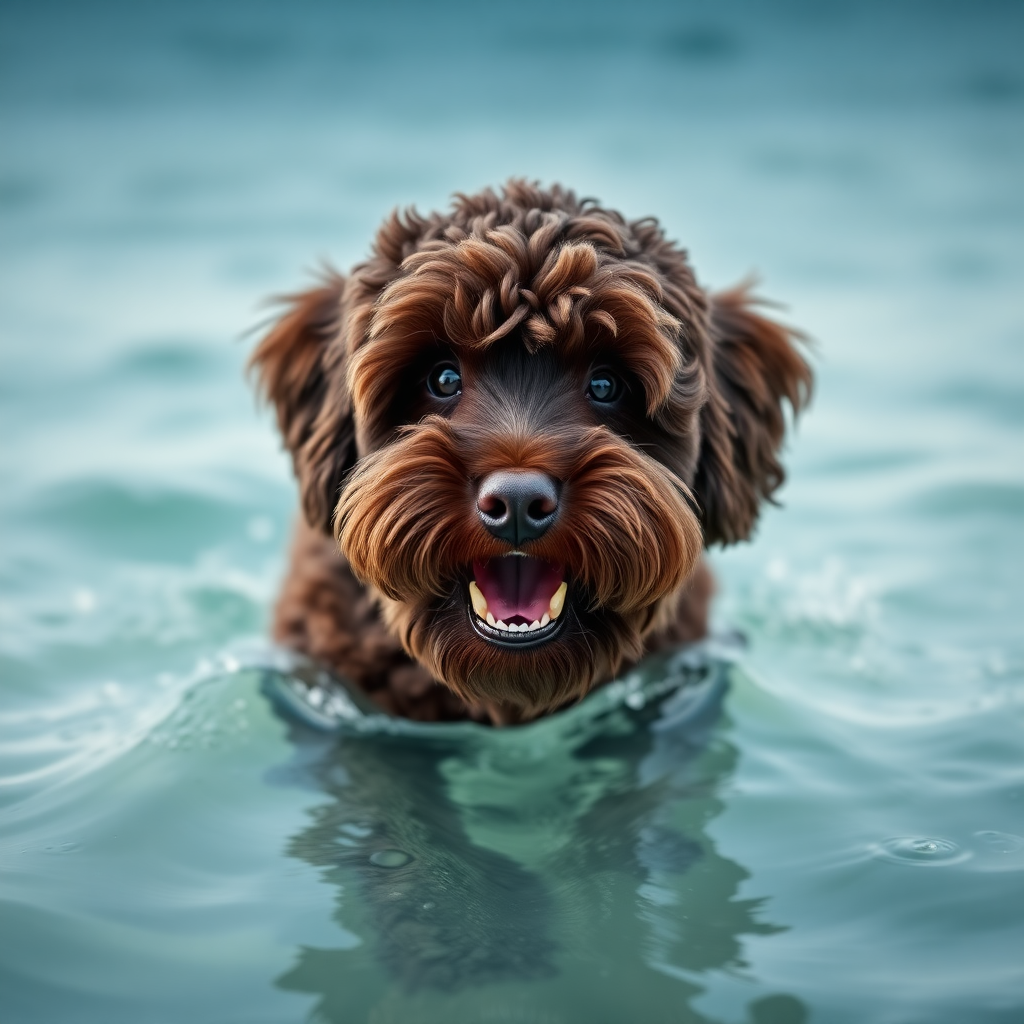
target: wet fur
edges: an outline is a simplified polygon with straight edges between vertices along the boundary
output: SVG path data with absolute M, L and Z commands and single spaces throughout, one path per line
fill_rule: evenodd
M 502 190 L 457 197 L 449 213 L 392 215 L 378 233 L 370 258 L 347 277 L 328 271 L 319 286 L 288 299 L 286 312 L 258 345 L 252 359 L 263 392 L 272 402 L 299 481 L 304 517 L 276 615 L 275 636 L 347 677 L 392 713 L 423 719 L 470 717 L 502 723 L 530 719 L 578 698 L 651 650 L 704 636 L 712 582 L 700 556 L 705 545 L 745 540 L 785 475 L 777 457 L 785 432 L 784 401 L 798 412 L 808 400 L 812 379 L 792 331 L 763 316 L 746 288 L 711 295 L 698 285 L 683 251 L 667 240 L 655 220 L 631 221 L 556 186 L 547 190 L 516 180 Z M 554 528 L 529 546 L 529 554 L 566 565 L 572 589 L 561 636 L 535 648 L 511 652 L 481 640 L 470 627 L 463 593 L 468 564 L 509 550 L 483 528 L 475 512 L 475 483 L 489 473 L 510 468 L 539 470 L 561 482 L 560 514 Z M 467 385 L 458 400 L 441 404 L 426 393 L 424 378 L 439 358 L 457 358 Z M 587 374 L 610 364 L 630 385 L 618 407 L 597 409 L 586 397 Z

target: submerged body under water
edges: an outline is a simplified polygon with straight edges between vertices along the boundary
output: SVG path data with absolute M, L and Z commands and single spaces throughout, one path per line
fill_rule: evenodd
M 974 808 L 945 813 L 943 829 L 903 836 L 886 829 L 907 779 L 890 780 L 887 801 L 865 793 L 856 778 L 880 779 L 885 759 L 847 749 L 864 726 L 793 708 L 746 676 L 737 649 L 703 645 L 649 660 L 573 708 L 526 726 L 497 730 L 473 723 L 419 724 L 376 713 L 314 666 L 227 665 L 211 672 L 169 710 L 79 777 L 17 805 L 4 819 L 3 1003 L 9 1020 L 312 1020 L 325 1022 L 614 1021 L 795 1024 L 806 1020 L 1017 1020 L 1010 949 L 974 946 L 981 935 L 1001 930 L 1009 947 L 1021 924 L 1011 895 L 1024 867 L 1024 838 L 996 829 Z M 927 965 L 946 957 L 955 942 L 961 979 L 933 975 Z M 875 974 L 875 984 L 859 990 L 844 976 L 853 970 Z M 989 721 L 986 735 L 1012 742 L 1011 730 Z M 775 898 L 756 883 L 759 874 L 776 878 Z
M 0 710 L 0 1020 L 4 1024 L 465 1022 L 798 1024 L 1018 1024 L 1024 1017 L 1024 320 L 1021 309 L 1024 149 L 1021 5 L 865 1 L 856 5 L 631 3 L 483 5 L 203 4 L 42 3 L 0 9 Z M 395 204 L 430 208 L 514 174 L 561 182 L 636 217 L 655 214 L 689 252 L 702 285 L 725 288 L 756 269 L 784 317 L 812 335 L 818 390 L 784 457 L 789 481 L 751 544 L 709 555 L 719 583 L 715 628 L 748 636 L 744 651 L 703 647 L 652 660 L 571 710 L 519 729 L 406 725 L 368 712 L 263 641 L 296 509 L 295 487 L 267 413 L 258 416 L 242 370 L 264 297 L 304 286 L 302 270 L 326 254 L 343 270 L 364 256 L 374 227 Z
M 329 797 L 288 845 L 288 853 L 323 869 L 339 889 L 335 920 L 356 935 L 372 928 L 372 938 L 356 950 L 306 949 L 278 983 L 285 990 L 316 994 L 318 1013 L 328 1020 L 384 1014 L 387 1019 L 485 1019 L 496 1011 L 511 1019 L 678 1019 L 685 1006 L 672 972 L 696 968 L 709 954 L 727 964 L 742 933 L 763 931 L 744 900 L 729 905 L 743 872 L 717 858 L 701 835 L 701 821 L 715 809 L 700 785 L 729 764 L 728 750 L 706 749 L 726 686 L 726 666 L 696 657 L 683 664 L 661 661 L 584 705 L 529 728 L 503 730 L 498 736 L 476 725 L 418 726 L 373 716 L 340 715 L 340 743 L 323 745 L 279 770 L 285 784 L 313 786 Z M 691 889 L 701 867 L 721 869 L 699 900 L 716 904 L 714 933 L 691 946 L 668 913 L 658 928 L 658 906 L 677 906 L 673 891 Z M 277 702 L 293 712 L 315 694 L 313 722 L 324 721 L 320 690 L 271 676 L 268 689 Z M 656 963 L 620 960 L 619 951 L 646 948 L 665 960 L 664 974 Z M 646 921 L 634 913 L 638 892 L 645 892 L 651 913 Z

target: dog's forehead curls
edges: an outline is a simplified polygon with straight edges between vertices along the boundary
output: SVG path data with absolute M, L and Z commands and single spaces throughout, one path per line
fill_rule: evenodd
M 783 399 L 797 411 L 809 395 L 810 375 L 789 331 L 757 314 L 745 288 L 710 297 L 697 283 L 683 251 L 667 241 L 655 220 L 632 221 L 565 190 L 512 181 L 500 192 L 457 197 L 449 214 L 394 214 L 381 228 L 370 258 L 346 279 L 330 273 L 319 290 L 297 297 L 288 316 L 264 340 L 253 357 L 295 460 L 307 519 L 314 528 L 334 531 L 342 555 L 379 603 L 381 617 L 409 654 L 469 704 L 509 705 L 529 717 L 581 696 L 643 653 L 646 639 L 675 613 L 705 543 L 743 540 L 784 475 L 776 457 L 784 432 Z

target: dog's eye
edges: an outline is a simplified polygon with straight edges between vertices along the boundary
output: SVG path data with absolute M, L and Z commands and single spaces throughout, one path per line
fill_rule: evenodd
M 440 364 L 433 369 L 428 376 L 427 381 L 428 390 L 434 397 L 442 399 L 453 397 L 461 393 L 462 379 L 460 372 L 453 366 L 449 364 Z
M 621 383 L 615 375 L 605 370 L 602 370 L 594 373 L 590 380 L 587 393 L 595 401 L 603 403 L 610 403 L 615 401 L 621 393 Z

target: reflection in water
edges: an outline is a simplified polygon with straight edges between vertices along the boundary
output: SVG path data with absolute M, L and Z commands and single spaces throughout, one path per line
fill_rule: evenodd
M 313 821 L 289 843 L 289 854 L 321 868 L 337 891 L 336 921 L 362 941 L 344 949 L 303 949 L 278 986 L 318 996 L 314 1018 L 328 1022 L 375 1021 L 708 1021 L 690 1002 L 704 990 L 700 975 L 713 970 L 742 970 L 742 936 L 780 930 L 756 920 L 758 901 L 735 898 L 746 871 L 718 853 L 705 828 L 723 809 L 717 794 L 730 778 L 738 755 L 726 738 L 721 707 L 728 667 L 714 663 L 685 669 L 690 684 L 652 699 L 628 698 L 589 714 L 586 706 L 522 729 L 495 731 L 477 727 L 418 727 L 406 735 L 354 734 L 325 740 L 295 726 L 296 758 L 278 777 L 314 789 L 329 799 L 311 812 Z M 750 1005 L 750 1019 L 760 1024 L 795 1024 L 806 1017 L 801 1003 L 789 996 L 773 996 Z M 655 679 L 684 671 L 660 661 L 648 670 Z
M 339 743 L 320 780 L 332 801 L 314 811 L 314 823 L 290 842 L 289 853 L 328 870 L 328 878 L 340 886 L 339 921 L 357 934 L 366 934 L 344 895 L 355 884 L 363 915 L 374 936 L 375 953 L 388 975 L 410 991 L 426 988 L 452 990 L 471 983 L 534 978 L 551 974 L 554 945 L 550 938 L 551 900 L 540 879 L 500 853 L 473 844 L 462 825 L 457 807 L 447 798 L 441 763 L 459 754 L 455 745 L 406 742 L 359 736 Z M 338 980 L 345 974 L 344 953 L 307 950 L 286 983 L 303 989 L 308 982 L 319 988 L 324 978 Z

